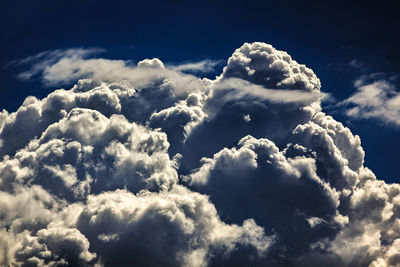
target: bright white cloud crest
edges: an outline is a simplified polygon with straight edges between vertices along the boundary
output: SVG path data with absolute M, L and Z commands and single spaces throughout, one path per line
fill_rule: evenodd
M 212 265 L 293 266 L 399 266 L 400 260 L 400 185 L 383 183 L 369 169 L 363 166 L 364 156 L 359 137 L 352 134 L 349 129 L 321 111 L 320 82 L 312 70 L 296 62 L 286 53 L 263 43 L 247 43 L 234 52 L 220 76 L 213 80 L 197 77 L 181 71 L 201 71 L 216 65 L 208 61 L 169 66 L 156 59 L 143 60 L 136 65 L 125 61 L 88 58 L 93 51 L 75 50 L 48 52 L 24 61 L 43 60 L 21 76 L 42 75 L 43 81 L 53 85 L 80 79 L 70 90 L 58 89 L 43 99 L 28 97 L 17 112 L 0 112 L 0 266 L 201 266 Z

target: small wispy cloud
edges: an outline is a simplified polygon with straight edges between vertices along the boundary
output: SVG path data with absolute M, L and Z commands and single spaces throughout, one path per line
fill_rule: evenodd
M 366 67 L 364 63 L 359 60 L 355 59 L 354 59 L 350 61 L 349 61 L 347 65 L 354 68 L 355 69 L 360 70 L 365 68 Z
M 384 74 L 380 73 L 374 73 L 369 75 L 365 75 L 356 80 L 354 84 L 356 92 L 346 99 L 338 103 L 337 106 L 344 109 L 344 113 L 349 117 L 355 119 L 374 119 L 384 123 L 385 124 L 395 126 L 400 126 L 400 95 L 394 81 L 397 77 L 384 78 Z
M 29 69 L 18 74 L 18 78 L 23 80 L 27 80 L 46 71 L 46 69 L 63 59 L 68 59 L 73 60 L 82 59 L 105 52 L 106 50 L 102 48 L 72 48 L 64 50 L 60 49 L 54 50 L 50 50 L 39 53 L 35 55 L 30 56 L 26 58 L 13 61 L 8 64 L 8 66 L 17 66 L 28 65 L 31 67 Z
M 177 71 L 180 71 L 185 72 L 185 71 L 201 73 L 207 73 L 215 71 L 215 68 L 219 65 L 220 65 L 225 61 L 221 60 L 215 60 L 205 59 L 207 60 L 203 60 L 195 62 L 189 62 L 175 65 L 171 65 L 171 68 Z
M 309 104 L 320 100 L 324 98 L 328 98 L 331 96 L 329 94 L 320 92 L 309 92 L 301 90 L 287 90 L 283 89 L 269 88 L 246 81 L 242 79 L 234 78 L 226 78 L 228 79 L 220 80 L 215 83 L 215 90 L 229 90 L 225 97 L 229 97 L 232 101 L 232 99 L 237 99 L 245 97 L 255 97 L 261 99 L 267 100 L 271 102 L 288 103 L 296 103 Z
M 7 67 L 16 66 L 26 68 L 17 75 L 18 79 L 23 80 L 40 79 L 43 85 L 50 87 L 73 83 L 82 78 L 89 78 L 95 80 L 122 81 L 123 80 L 137 85 L 139 88 L 147 85 L 149 80 L 153 81 L 157 76 L 160 80 L 164 77 L 168 77 L 175 81 L 179 84 L 184 83 L 186 87 L 201 74 L 210 73 L 215 71 L 216 67 L 225 61 L 219 60 L 205 60 L 171 64 L 157 64 L 151 68 L 145 67 L 154 63 L 161 62 L 159 59 L 146 59 L 137 63 L 131 60 L 118 60 L 99 57 L 99 55 L 107 50 L 100 48 L 71 48 L 64 50 L 57 50 L 47 51 L 22 59 L 10 62 Z

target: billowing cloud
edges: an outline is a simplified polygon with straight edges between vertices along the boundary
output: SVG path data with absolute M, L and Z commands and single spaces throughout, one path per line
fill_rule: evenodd
M 71 89 L 57 89 L 42 99 L 28 97 L 17 111 L 10 113 L 4 110 L 0 115 L 0 265 L 11 266 L 218 266 L 222 265 L 263 266 L 398 266 L 400 262 L 400 185 L 381 182 L 364 164 L 364 154 L 359 137 L 323 111 L 320 103 L 325 94 L 320 91 L 320 82 L 312 70 L 292 59 L 287 53 L 262 43 L 247 43 L 235 51 L 221 74 L 213 80 L 194 76 L 195 70 L 202 70 L 212 63 L 203 62 L 173 66 L 156 59 L 146 59 L 137 63 L 92 57 L 96 51 L 82 50 L 47 52 L 29 59 L 22 63 L 36 62 L 30 71 L 20 77 L 40 75 L 47 85 L 75 82 Z
M 268 88 L 293 89 L 309 91 L 319 91 L 321 86 L 320 81 L 312 70 L 292 59 L 290 55 L 283 51 L 278 50 L 268 44 L 256 42 L 254 43 L 246 43 L 235 51 L 228 61 L 227 65 L 223 70 L 221 77 L 222 79 L 232 77 L 239 78 L 253 82 L 253 83 L 262 85 Z

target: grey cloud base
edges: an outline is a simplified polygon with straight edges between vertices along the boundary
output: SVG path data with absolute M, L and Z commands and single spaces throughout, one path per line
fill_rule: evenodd
M 70 50 L 53 60 L 46 58 L 47 68 L 41 69 L 43 62 L 32 69 L 51 82 L 72 81 L 79 74 L 88 78 L 77 82 L 71 90 L 58 89 L 41 100 L 29 96 L 17 111 L 10 114 L 5 110 L 0 115 L 0 265 L 9 266 L 231 266 L 399 266 L 400 260 L 400 185 L 382 182 L 363 164 L 364 154 L 359 137 L 321 110 L 320 82 L 313 71 L 293 60 L 287 53 L 262 43 L 246 44 L 234 52 L 223 71 L 215 80 L 203 79 L 181 72 L 192 65 L 166 67 L 159 59 L 145 60 L 135 65 L 122 61 L 84 58 L 88 53 Z

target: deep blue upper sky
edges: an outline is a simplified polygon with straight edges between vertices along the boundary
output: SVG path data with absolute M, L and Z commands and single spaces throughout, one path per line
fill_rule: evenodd
M 272 44 L 278 49 L 286 51 L 295 59 L 313 69 L 322 82 L 322 90 L 331 93 L 336 99 L 341 100 L 354 93 L 353 83 L 360 75 L 381 72 L 396 76 L 400 70 L 400 38 L 398 32 L 400 21 L 395 5 L 384 1 L 374 3 L 358 2 L 347 3 L 319 1 L 312 2 L 288 1 L 127 1 L 16 1 L 2 2 L 0 14 L 0 76 L 1 80 L 0 107 L 14 112 L 27 95 L 42 97 L 55 88 L 46 88 L 38 82 L 26 82 L 15 79 L 18 69 L 3 66 L 12 61 L 48 50 L 76 47 L 101 47 L 107 49 L 103 57 L 136 60 L 157 57 L 166 62 L 178 62 L 202 59 L 226 59 L 244 42 L 260 41 Z M 340 114 L 332 114 L 361 137 L 363 147 L 366 151 L 366 166 L 370 167 L 378 177 L 390 182 L 400 182 L 396 167 L 397 152 L 400 148 L 400 129 L 383 125 L 378 121 L 350 121 Z M 357 60 L 359 67 L 355 68 L 348 65 L 351 60 Z

